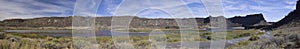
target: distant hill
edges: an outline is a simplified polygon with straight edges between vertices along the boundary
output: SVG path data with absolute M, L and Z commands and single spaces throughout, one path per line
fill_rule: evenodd
M 133 18 L 131 24 L 130 22 L 130 27 L 133 28 L 179 28 L 175 26 L 178 26 L 177 21 L 176 23 L 175 19 L 184 20 L 190 19 L 194 19 L 196 20 L 199 27 L 200 28 L 206 28 L 208 27 L 210 22 L 209 19 L 211 17 L 203 18 L 154 18 L 141 18 L 134 16 L 113 16 L 111 17 L 96 17 L 95 22 L 96 22 L 96 26 L 102 28 L 109 28 L 111 25 L 111 21 L 112 17 L 131 17 Z M 71 27 L 72 25 L 72 17 L 42 17 L 42 18 L 24 19 L 8 19 L 1 21 L 0 22 L 0 26 L 5 27 Z M 251 15 L 243 16 L 239 16 L 231 18 L 227 18 L 227 23 L 229 27 L 233 27 L 248 26 L 253 26 L 266 25 L 268 24 L 265 19 L 264 19 L 262 14 L 253 14 Z

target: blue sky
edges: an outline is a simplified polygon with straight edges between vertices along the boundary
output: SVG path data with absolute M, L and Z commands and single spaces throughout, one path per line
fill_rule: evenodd
M 41 17 L 60 16 L 68 16 L 73 15 L 74 9 L 76 2 L 76 0 L 0 0 L 0 20 L 6 19 L 19 18 L 32 18 Z M 93 10 L 97 10 L 97 15 L 100 16 L 109 16 L 118 15 L 116 11 L 120 11 L 126 14 L 127 13 L 131 13 L 127 11 L 133 10 L 137 10 L 138 9 L 133 7 L 143 7 L 148 8 L 146 7 L 152 6 L 160 8 L 171 9 L 179 9 L 174 11 L 169 12 L 180 13 L 192 13 L 193 16 L 198 17 L 205 17 L 209 16 L 209 14 L 203 0 L 182 0 L 184 4 L 180 4 L 179 1 L 161 0 L 148 0 L 150 1 L 142 0 L 125 0 L 127 1 L 121 0 L 101 0 L 101 2 L 96 2 L 100 4 L 97 9 L 93 9 Z M 215 7 L 218 8 L 223 8 L 225 17 L 244 16 L 244 15 L 253 14 L 263 13 L 267 21 L 275 22 L 281 19 L 291 11 L 295 9 L 296 3 L 297 0 L 222 0 L 223 7 Z M 170 13 L 160 10 L 147 9 L 142 11 L 135 15 L 142 17 L 153 18 L 170 18 Z M 184 14 L 180 16 L 183 17 L 192 16 L 190 15 L 184 15 Z M 189 9 L 181 9 L 181 7 L 186 7 Z M 83 1 L 87 1 L 88 2 L 87 0 L 83 0 Z M 174 17 L 177 18 L 181 18 L 179 17 Z M 213 1 L 215 0 L 211 0 L 209 1 Z M 132 5 L 135 4 L 135 6 Z M 213 4 L 215 3 L 210 3 Z

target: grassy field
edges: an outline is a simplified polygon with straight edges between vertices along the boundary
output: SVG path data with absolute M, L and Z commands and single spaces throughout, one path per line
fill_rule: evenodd
M 217 33 L 213 33 L 205 30 L 181 30 L 184 31 L 195 31 L 193 32 L 189 35 L 199 34 L 200 37 L 198 38 L 205 36 L 211 37 L 218 36 L 214 34 L 220 34 L 225 35 L 226 33 L 226 38 L 224 39 L 232 39 L 244 37 L 255 36 L 263 35 L 264 33 L 265 32 L 261 32 L 257 30 L 236 30 L 224 32 Z M 169 32 L 174 33 L 173 36 L 178 37 L 180 37 L 180 30 L 160 30 L 164 32 Z M 144 30 L 130 29 L 127 31 L 137 33 L 144 32 L 142 33 L 146 32 L 150 32 L 153 30 L 142 29 Z M 175 35 L 178 34 L 177 36 Z M 197 33 L 194 33 L 195 32 Z
M 263 48 L 270 49 L 299 49 L 300 47 L 300 39 L 299 41 L 300 37 L 300 33 L 294 33 L 290 34 L 286 36 L 278 36 L 273 38 L 267 39 L 261 39 L 254 41 L 249 41 L 251 40 L 247 41 L 244 41 L 229 47 L 227 48 L 230 49 L 259 49 Z
M 35 27 L 37 28 L 31 27 L 0 27 L 0 30 L 71 30 L 73 28 L 69 27 Z
M 81 47 L 77 47 L 72 44 L 76 43 L 77 42 L 72 42 L 72 37 L 53 37 L 41 36 L 33 33 L 31 34 L 10 33 L 9 33 L 7 33 L 6 32 L 5 37 L 6 38 L 0 39 L 0 49 L 17 49 L 21 48 L 28 49 L 43 49 L 47 48 L 54 49 L 66 49 L 83 48 Z M 195 35 L 195 34 L 200 36 L 193 36 L 196 37 L 190 40 L 191 41 L 198 41 L 205 42 L 210 40 L 203 37 L 206 36 L 207 36 L 211 38 L 211 40 L 220 39 L 218 38 L 214 38 L 214 33 L 209 32 L 205 31 L 200 31 L 196 30 L 196 31 L 196 33 L 182 34 L 178 33 L 181 31 L 177 30 L 162 30 L 165 32 L 174 32 L 170 34 L 154 35 L 157 37 L 161 37 L 161 38 L 165 37 L 166 39 L 165 41 L 168 43 L 173 43 L 180 42 L 181 40 L 181 36 L 186 36 Z M 227 36 L 226 37 L 227 40 L 232 39 L 251 36 L 256 36 L 264 34 L 263 32 L 260 32 L 256 30 L 233 30 L 235 31 L 230 31 L 226 32 Z M 130 36 L 130 39 L 135 47 L 136 48 L 149 48 L 151 43 L 149 40 L 150 37 L 148 36 Z M 105 49 L 111 49 L 115 48 L 115 46 L 111 36 L 100 36 L 96 37 L 98 45 L 96 45 L 100 48 Z M 136 31 L 133 32 L 141 32 L 150 31 L 148 30 L 138 30 Z M 117 38 L 124 38 L 121 36 Z M 195 31 L 195 30 L 191 30 L 191 31 Z M 225 33 L 224 31 L 223 33 Z

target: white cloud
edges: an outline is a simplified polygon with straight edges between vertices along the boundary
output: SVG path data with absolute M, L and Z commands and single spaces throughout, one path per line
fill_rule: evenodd
M 96 16 L 98 11 L 99 6 L 102 1 L 103 0 L 76 0 L 76 4 L 74 8 L 74 14 L 72 15 L 81 16 Z
M 68 1 L 70 2 L 65 1 L 63 2 L 59 1 L 55 2 L 63 5 L 62 6 L 50 4 L 45 3 L 36 1 L 37 0 L 1 0 L 0 3 L 0 16 L 1 14 L 0 20 L 6 19 L 17 18 L 31 18 L 35 17 L 48 16 L 56 16 L 54 15 L 47 15 L 47 13 L 65 13 L 63 12 L 71 10 L 73 9 L 69 7 L 72 6 L 72 2 Z M 64 5 L 65 4 L 67 5 Z
M 121 0 L 102 0 L 101 4 L 100 4 L 100 7 L 99 7 L 100 9 L 99 9 L 100 12 L 103 12 L 103 13 L 99 14 L 100 16 L 106 16 L 111 14 L 116 13 L 114 12 L 119 4 L 119 2 L 121 2 Z M 102 11 L 100 11 L 100 10 L 102 10 Z M 103 13 L 105 13 L 104 15 Z M 101 9 L 101 8 L 103 8 Z
M 263 13 L 266 20 L 267 18 L 267 21 L 273 21 L 271 22 L 277 21 L 284 17 L 288 13 L 293 10 L 295 9 L 296 0 L 224 0 L 226 13 L 227 16 L 231 16 L 232 18 L 232 16 L 241 15 L 246 15 L 250 13 Z
M 222 0 L 201 0 L 203 4 L 204 4 L 207 11 L 209 15 L 214 16 L 224 16 L 224 10 Z
M 201 0 L 182 0 L 186 3 L 201 3 Z
M 159 9 L 165 12 L 167 12 L 176 17 L 176 18 L 185 17 L 192 17 L 194 16 L 192 12 L 192 11 L 185 5 L 190 3 L 185 3 L 183 1 L 179 0 L 126 0 L 122 2 L 120 6 L 121 7 L 116 7 L 119 9 L 117 10 L 116 11 L 115 15 L 134 15 L 140 11 L 141 11 L 148 8 L 154 8 Z M 144 4 L 146 3 L 152 3 L 150 4 Z M 193 2 L 189 2 L 191 3 Z
M 196 17 L 200 17 L 204 18 L 208 16 L 209 16 L 205 8 L 204 7 L 203 5 L 201 8 L 201 5 L 197 5 L 189 7 L 193 12 L 193 15 L 194 13 Z M 196 2 L 195 4 L 197 4 Z

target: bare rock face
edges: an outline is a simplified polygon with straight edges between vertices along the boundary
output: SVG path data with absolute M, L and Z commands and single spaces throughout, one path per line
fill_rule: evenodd
M 242 25 L 244 26 L 248 26 L 259 25 L 257 24 L 262 25 L 267 25 L 270 23 L 266 22 L 266 21 L 263 16 L 263 14 L 259 13 L 261 14 L 255 14 L 244 16 L 238 16 L 231 18 L 228 19 L 233 23 L 243 24 Z
M 300 10 L 294 10 L 294 11 L 290 13 L 285 17 L 284 18 L 273 25 L 274 28 L 283 28 L 296 27 L 300 27 L 300 16 L 299 18 L 300 14 Z
M 297 1 L 296 10 L 300 10 L 300 3 L 299 5 L 300 1 L 299 0 Z

